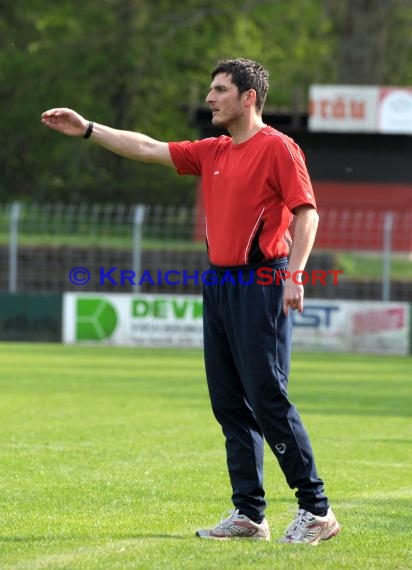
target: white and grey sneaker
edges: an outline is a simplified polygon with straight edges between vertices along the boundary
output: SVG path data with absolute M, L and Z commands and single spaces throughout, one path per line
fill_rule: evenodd
M 267 520 L 265 519 L 259 524 L 254 522 L 245 515 L 239 513 L 239 509 L 235 509 L 230 512 L 230 516 L 221 520 L 219 524 L 210 529 L 204 529 L 196 531 L 196 536 L 207 539 L 215 539 L 226 540 L 236 538 L 262 540 L 270 540 L 270 532 Z
M 322 540 L 327 540 L 337 535 L 340 531 L 340 526 L 332 510 L 329 508 L 325 517 L 316 516 L 309 512 L 303 509 L 299 509 L 294 520 L 287 529 L 285 535 L 279 542 L 288 543 L 317 545 Z

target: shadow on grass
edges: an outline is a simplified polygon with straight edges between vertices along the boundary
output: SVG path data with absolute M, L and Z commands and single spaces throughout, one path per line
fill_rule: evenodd
M 91 537 L 89 534 L 79 535 L 81 534 L 68 536 L 56 535 L 32 536 L 34 535 L 0 536 L 0 543 L 29 543 L 54 541 L 65 542 L 72 542 L 76 540 L 82 540 L 92 538 L 98 540 L 106 539 L 119 540 L 148 539 L 188 540 L 196 538 L 193 532 L 193 535 L 165 534 L 167 533 L 151 534 L 138 533 L 128 534 L 108 534 L 95 536 Z
M 129 539 L 158 539 L 179 540 L 187 540 L 196 538 L 193 532 L 193 535 L 186 535 L 170 534 L 162 533 L 156 534 L 134 533 L 133 534 L 115 535 L 111 536 L 111 538 L 116 539 L 122 540 Z
M 0 536 L 0 544 L 4 542 L 5 543 L 14 543 L 12 542 L 20 543 L 24 543 L 37 542 L 46 541 L 50 539 L 50 537 L 42 536 Z

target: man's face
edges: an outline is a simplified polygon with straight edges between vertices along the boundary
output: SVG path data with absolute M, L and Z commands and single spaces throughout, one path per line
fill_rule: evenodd
M 219 73 L 214 78 L 211 84 L 210 90 L 206 98 L 206 102 L 209 106 L 212 112 L 212 121 L 213 125 L 226 128 L 244 114 L 244 107 L 242 103 L 242 98 L 236 85 L 231 82 L 231 75 L 224 73 Z

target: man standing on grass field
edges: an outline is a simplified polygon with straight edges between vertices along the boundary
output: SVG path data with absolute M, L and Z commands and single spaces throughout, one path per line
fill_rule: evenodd
M 314 242 L 318 221 L 315 199 L 302 152 L 292 139 L 263 123 L 262 111 L 268 90 L 268 73 L 259 63 L 244 59 L 220 61 L 212 73 L 212 81 L 206 101 L 212 112 L 213 125 L 226 128 L 230 135 L 189 142 L 160 142 L 140 133 L 118 130 L 88 121 L 73 110 L 58 107 L 42 114 L 43 124 L 67 135 L 88 138 L 104 148 L 128 158 L 149 163 L 159 163 L 175 169 L 180 173 L 201 176 L 205 208 L 209 261 L 218 278 L 204 285 L 204 349 L 206 373 L 212 408 L 226 438 L 227 464 L 233 491 L 232 499 L 234 507 L 229 516 L 211 529 L 197 531 L 197 536 L 210 539 L 249 538 L 269 540 L 270 532 L 264 513 L 266 505 L 263 483 L 263 451 L 265 438 L 276 457 L 290 487 L 297 490 L 298 511 L 281 542 L 314 544 L 334 536 L 341 530 L 325 496 L 323 482 L 318 476 L 309 438 L 296 409 L 288 399 L 287 390 L 290 359 L 292 310 L 303 311 L 303 285 L 294 279 L 275 279 L 269 287 L 257 279 L 247 286 L 251 274 L 265 266 L 278 275 L 287 270 L 293 275 L 303 271 Z M 292 249 L 288 230 L 294 214 L 296 219 Z

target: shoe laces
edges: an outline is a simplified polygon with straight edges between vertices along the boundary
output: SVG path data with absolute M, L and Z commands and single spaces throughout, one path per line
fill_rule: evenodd
M 295 538 L 300 537 L 304 532 L 306 528 L 308 523 L 313 519 L 314 515 L 311 513 L 303 509 L 299 509 L 295 518 L 288 528 L 287 527 L 286 535 Z
M 220 522 L 218 526 L 219 528 L 224 529 L 231 521 L 239 516 L 239 510 L 237 509 L 232 509 L 234 510 L 225 511 L 225 512 L 222 516 Z M 229 512 L 229 516 L 227 516 L 228 514 Z

